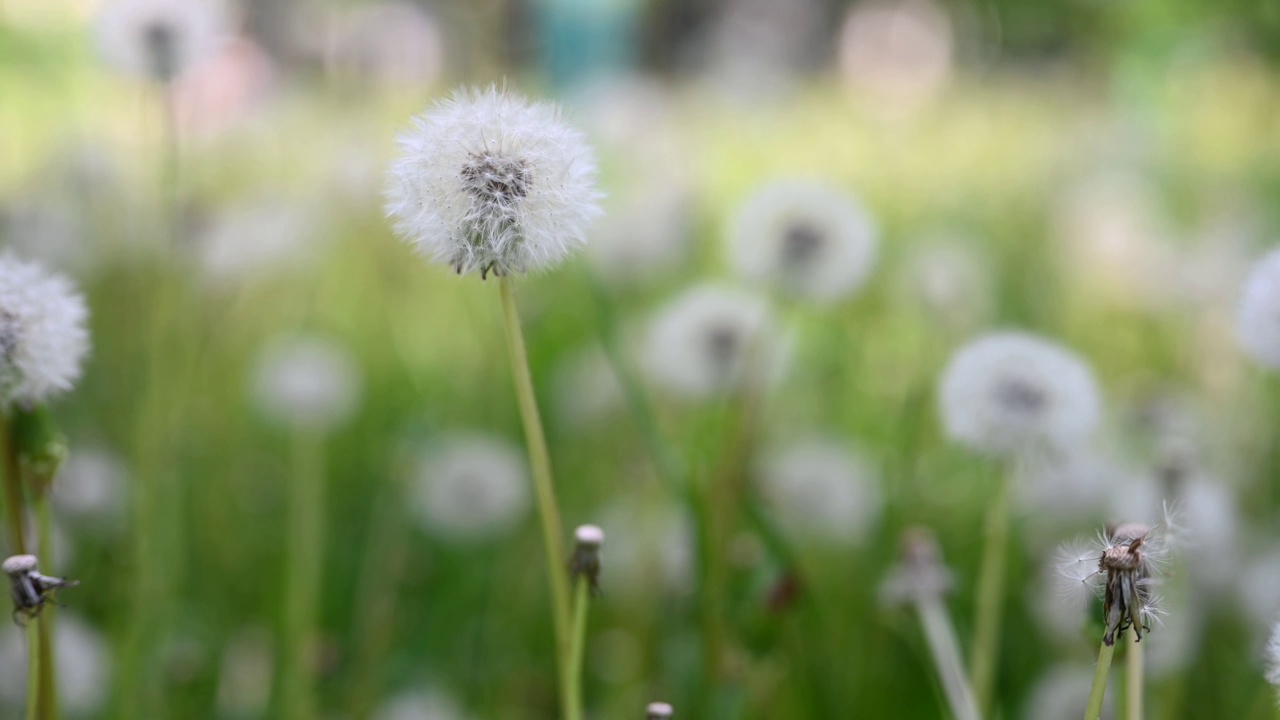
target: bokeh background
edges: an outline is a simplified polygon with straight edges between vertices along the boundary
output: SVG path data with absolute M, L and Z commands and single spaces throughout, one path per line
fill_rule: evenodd
M 1182 504 L 1208 540 L 1175 567 L 1169 618 L 1149 636 L 1149 718 L 1274 718 L 1273 690 L 1262 679 L 1261 649 L 1280 603 L 1275 464 L 1280 385 L 1241 356 L 1232 317 L 1249 264 L 1274 243 L 1280 223 L 1280 4 L 1239 0 L 969 0 L 477 0 L 470 2 L 291 0 L 216 3 L 221 36 L 164 94 L 158 84 L 118 71 L 95 30 L 108 7 L 89 0 L 0 0 L 0 244 L 74 278 L 89 299 L 94 348 L 81 386 L 53 407 L 72 450 L 54 493 L 58 530 L 51 572 L 81 579 L 58 617 L 64 711 L 83 718 L 278 718 L 274 689 L 283 614 L 288 483 L 321 474 L 328 490 L 321 631 L 310 650 L 324 719 L 551 718 L 555 681 L 540 536 L 531 506 L 496 285 L 419 262 L 388 228 L 381 197 L 397 130 L 457 84 L 499 84 L 560 101 L 598 150 L 605 210 L 586 252 L 562 269 L 518 282 L 522 310 L 566 523 L 597 522 L 608 532 L 602 598 L 593 605 L 585 687 L 592 718 L 633 718 L 657 698 L 692 718 L 943 718 L 946 709 L 915 616 L 878 598 L 908 525 L 936 531 L 955 582 L 947 606 L 968 648 L 984 512 L 1005 469 L 945 440 L 936 414 L 936 378 L 953 349 L 984 329 L 1023 328 L 1061 340 L 1091 363 L 1105 395 L 1106 422 L 1091 446 L 1020 468 L 998 686 L 999 718 L 1080 717 L 1099 630 L 1063 609 L 1043 571 L 1056 544 L 1117 519 L 1150 519 L 1170 493 L 1168 465 L 1175 460 L 1196 478 Z M 865 287 L 824 306 L 777 301 L 791 348 L 746 444 L 733 442 L 738 403 L 684 398 L 645 380 L 658 425 L 689 467 L 742 467 L 765 523 L 743 523 L 719 586 L 730 657 L 721 677 L 706 675 L 695 517 L 660 479 L 652 449 L 601 348 L 606 339 L 643 368 L 645 327 L 672 297 L 707 280 L 767 294 L 731 272 L 723 245 L 730 218 L 756 188 L 783 177 L 819 178 L 857 195 L 878 232 L 878 256 Z M 0 715 L 19 718 L 24 690 L 22 633 L 0 627 Z M 769 485 L 769 453 L 823 442 L 801 488 Z M 167 110 L 178 130 L 176 168 L 167 164 Z

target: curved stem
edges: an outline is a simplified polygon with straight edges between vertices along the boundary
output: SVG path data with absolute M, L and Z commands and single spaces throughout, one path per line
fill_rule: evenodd
M 511 368 L 529 456 L 546 553 L 548 580 L 551 592 L 553 621 L 562 691 L 565 685 L 564 679 L 568 673 L 567 664 L 570 620 L 570 592 L 561 519 L 556 499 L 548 449 L 539 413 L 511 279 L 503 275 L 499 280 Z M 562 706 L 568 708 L 569 698 L 561 697 Z
M 584 703 L 582 687 L 587 621 L 590 600 L 589 591 L 589 582 L 586 577 L 580 575 L 575 582 L 573 620 L 565 689 L 568 700 L 565 716 L 567 720 L 581 720 L 584 716 Z
M 1001 478 L 996 496 L 987 513 L 985 528 L 985 544 L 979 580 L 976 607 L 974 638 L 970 661 L 973 675 L 973 687 L 980 712 L 990 714 L 995 676 L 999 652 L 1001 614 L 1007 565 L 1007 550 L 1009 529 L 1010 482 L 1007 473 Z
M 1132 641 L 1126 651 L 1126 703 L 1125 716 L 1126 720 L 1142 720 L 1143 712 L 1144 647 L 1134 632 Z
M 1115 649 L 1114 644 L 1109 645 L 1104 641 L 1100 648 L 1091 690 L 1084 718 L 1086 720 L 1100 720 L 1109 672 Z

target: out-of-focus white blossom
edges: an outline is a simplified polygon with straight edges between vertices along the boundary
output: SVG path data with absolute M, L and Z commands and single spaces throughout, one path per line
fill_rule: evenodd
M 23 261 L 8 252 L 0 254 L 0 405 L 16 402 L 29 405 L 43 402 L 71 388 L 80 376 L 84 358 L 89 348 L 89 337 L 85 325 L 88 313 L 84 300 L 76 291 L 72 283 L 61 275 L 45 272 L 39 265 Z
M 816 301 L 829 302 L 845 297 L 863 284 L 872 270 L 876 252 L 876 232 L 864 208 L 852 195 L 827 183 L 809 180 L 789 180 L 770 183 L 759 189 L 743 203 L 730 224 L 727 247 L 730 262 L 739 274 L 750 280 L 769 284 L 790 295 Z
M 856 544 L 864 539 L 878 520 L 882 505 L 878 474 L 870 463 L 847 444 L 828 438 L 809 438 L 765 453 L 756 466 L 755 472 L 761 493 L 778 515 L 780 522 L 791 532 L 803 538 L 845 545 Z
M 898 278 L 899 292 L 926 312 L 943 327 L 953 333 L 972 331 L 991 316 L 994 304 L 994 287 L 987 259 L 967 243 L 957 240 L 935 240 L 912 249 L 905 260 Z
M 81 619 L 64 611 L 58 614 L 55 630 L 54 649 L 58 664 L 58 695 L 61 708 L 69 714 L 84 715 L 99 712 L 103 707 L 110 685 L 111 669 L 109 648 L 103 637 Z M 21 707 L 26 698 L 28 644 L 26 634 L 21 627 L 11 625 L 0 631 L 0 699 L 11 708 Z
M 979 451 L 996 455 L 1009 455 L 1032 448 L 1070 446 L 1087 438 L 1099 422 L 1100 401 L 1092 372 L 1082 359 L 1061 345 L 1033 334 L 1018 332 L 998 332 L 979 337 L 956 351 L 942 375 L 939 392 L 943 427 L 950 439 Z
M 694 574 L 694 530 L 686 516 L 673 506 L 648 502 L 641 498 L 629 497 L 616 500 L 598 514 L 602 527 L 609 527 L 610 543 L 608 559 L 608 594 L 623 597 L 640 597 L 666 593 L 683 595 L 692 591 Z
M 207 228 L 197 239 L 198 264 L 200 272 L 211 287 L 225 290 L 250 279 L 267 277 L 276 272 L 299 268 L 322 249 L 326 237 L 314 219 L 314 212 L 297 206 L 273 202 L 264 202 L 228 210 L 214 217 Z
M 386 701 L 374 714 L 374 720 L 466 720 L 470 717 L 455 699 L 441 690 L 432 689 L 417 691 L 405 692 Z
M 621 381 L 604 349 L 597 345 L 592 345 L 571 355 L 560 364 L 556 371 L 553 384 L 556 414 L 566 425 L 576 428 L 585 428 L 606 418 L 625 405 L 625 393 Z
M 1260 364 L 1272 370 L 1280 370 L 1280 249 L 1271 252 L 1255 264 L 1247 280 L 1238 309 L 1236 327 L 1238 340 L 1244 351 Z
M 417 117 L 413 128 L 399 135 L 401 154 L 392 164 L 387 210 L 400 234 L 421 254 L 460 273 L 518 273 L 555 267 L 586 242 L 587 227 L 599 213 L 595 159 L 582 134 L 566 123 L 557 107 L 549 103 L 534 103 L 507 91 L 494 88 L 460 90 Z
M 317 336 L 279 338 L 267 345 L 259 357 L 252 387 L 253 397 L 261 413 L 270 420 L 284 426 L 302 428 L 323 432 L 337 428 L 349 420 L 359 407 L 362 393 L 363 378 L 357 359 L 343 346 L 333 339 Z
M 102 6 L 97 17 L 96 30 L 99 51 L 107 62 L 122 72 L 163 82 L 171 81 L 212 54 L 224 39 L 225 22 L 217 4 L 208 0 L 108 0 Z
M 640 282 L 677 269 L 687 258 L 690 249 L 687 235 L 690 231 L 688 200 L 680 189 L 665 187 L 626 195 L 616 203 L 610 203 L 607 214 L 593 229 L 586 257 L 601 275 L 610 282 L 629 283 Z
M 488 435 L 459 433 L 439 439 L 424 452 L 409 488 L 410 507 L 427 531 L 446 540 L 475 541 L 491 538 L 507 532 L 523 518 L 529 508 L 529 487 L 528 470 L 522 451 L 505 440 Z

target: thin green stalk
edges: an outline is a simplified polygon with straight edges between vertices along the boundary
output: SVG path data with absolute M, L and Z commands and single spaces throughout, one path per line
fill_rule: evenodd
M 323 447 L 317 434 L 300 429 L 294 440 L 293 476 L 290 481 L 288 519 L 289 531 L 284 613 L 284 646 L 281 683 L 282 717 L 292 720 L 308 720 L 317 716 L 309 652 L 316 634 L 322 578 L 325 514 L 325 478 L 323 458 Z
M 973 687 L 980 712 L 990 714 L 999 649 L 1002 607 L 1006 572 L 1010 514 L 1010 482 L 1007 472 L 1001 479 L 997 494 L 987 512 L 985 528 L 985 544 L 977 592 L 974 639 L 970 660 L 973 676 Z
M 557 661 L 563 688 L 569 649 L 570 607 L 570 591 L 561 519 L 556 499 L 548 449 L 539 413 L 512 282 L 509 277 L 503 276 L 499 280 L 511 368 L 526 441 L 545 546 L 548 581 L 551 593 L 553 623 L 556 641 Z M 561 697 L 562 706 L 568 707 L 569 698 Z
M 12 554 L 27 554 L 26 542 L 24 497 L 21 468 L 15 441 L 12 435 L 10 420 L 7 415 L 0 413 L 0 447 L 2 451 L 4 495 L 8 519 L 9 544 Z
M 915 603 L 924 633 L 953 716 L 957 720 L 980 720 L 981 716 L 962 664 L 958 642 L 949 616 L 941 600 L 936 597 L 926 597 Z
M 1100 647 L 1095 673 L 1085 714 L 1084 720 L 1100 720 L 1109 673 L 1115 649 L 1114 644 L 1109 645 L 1104 641 Z
M 574 604 L 571 641 L 570 643 L 565 692 L 569 701 L 566 707 L 565 720 L 581 720 L 584 716 L 584 703 L 582 687 L 588 612 L 590 603 L 589 580 L 583 574 L 574 581 Z
M 51 603 L 43 608 L 36 625 L 38 638 L 39 652 L 37 691 L 38 704 L 40 709 L 39 718 L 52 720 L 58 717 L 55 646 L 53 626 L 56 609 Z M 47 492 L 37 492 L 35 498 L 34 507 L 37 525 L 38 541 L 37 545 L 40 557 L 46 559 L 53 559 L 52 528 L 52 516 Z
M 25 716 L 26 720 L 45 720 L 41 713 L 39 698 L 40 653 L 39 626 L 44 624 L 39 618 L 35 618 L 27 625 L 28 655 L 28 664 L 26 710 Z
M 1143 720 L 1144 655 L 1143 646 L 1137 638 L 1137 633 L 1132 633 L 1133 639 L 1126 651 L 1126 692 L 1125 715 L 1126 720 Z

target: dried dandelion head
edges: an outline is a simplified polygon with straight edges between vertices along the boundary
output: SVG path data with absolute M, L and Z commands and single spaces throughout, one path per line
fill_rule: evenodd
M 1105 628 L 1104 643 L 1111 646 L 1126 630 L 1133 629 L 1139 641 L 1163 613 L 1157 593 L 1160 572 L 1167 559 L 1168 548 L 1161 528 L 1139 523 L 1125 523 L 1103 532 L 1091 543 L 1065 547 L 1059 551 L 1058 569 L 1066 590 L 1086 599 L 1090 594 L 1102 599 Z

